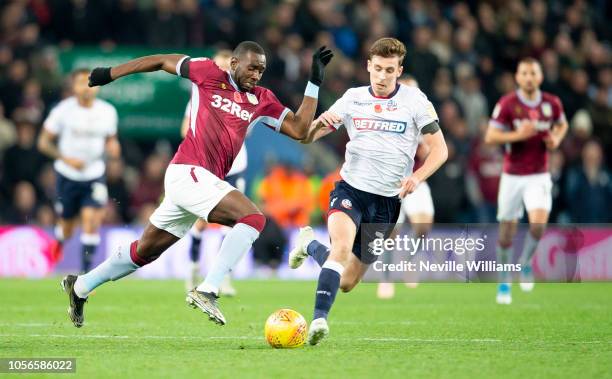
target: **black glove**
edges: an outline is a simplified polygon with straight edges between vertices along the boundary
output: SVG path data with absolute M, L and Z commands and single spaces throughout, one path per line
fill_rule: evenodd
M 107 84 L 113 81 L 111 74 L 111 67 L 97 67 L 92 70 L 89 76 L 89 84 L 88 82 L 89 87 L 102 86 Z
M 333 56 L 332 50 L 326 49 L 326 46 L 321 46 L 313 55 L 312 63 L 309 81 L 315 85 L 320 86 L 323 81 L 324 75 L 324 71 L 325 67 L 331 60 Z

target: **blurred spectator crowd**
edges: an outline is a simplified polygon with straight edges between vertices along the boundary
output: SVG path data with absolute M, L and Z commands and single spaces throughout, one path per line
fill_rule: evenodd
M 311 48 L 324 44 L 333 48 L 337 55 L 328 69 L 319 108 L 326 109 L 350 87 L 369 83 L 364 61 L 371 43 L 382 36 L 396 36 L 409 47 L 403 71 L 412 75 L 436 107 L 449 147 L 449 161 L 429 180 L 436 209 L 436 222 L 494 222 L 498 181 L 501 170 L 502 149 L 481 143 L 487 120 L 499 96 L 514 89 L 513 75 L 518 58 L 532 56 L 541 61 L 545 78 L 543 88 L 561 97 L 571 128 L 560 150 L 551 154 L 550 167 L 555 184 L 552 222 L 612 222 L 612 181 L 607 164 L 612 161 L 612 92 L 611 35 L 612 3 L 608 1 L 515 0 L 503 1 L 451 1 L 313 0 L 309 1 L 211 0 L 0 0 L 0 223 L 35 223 L 45 226 L 53 225 L 54 174 L 51 163 L 36 150 L 36 137 L 50 108 L 69 93 L 58 66 L 58 52 L 73 45 L 101 45 L 105 47 L 137 45 L 176 49 L 209 46 L 226 49 L 247 38 L 260 42 L 268 53 L 268 67 L 262 84 L 273 89 L 281 100 L 295 109 L 301 100 L 310 65 Z M 327 177 L 343 160 L 347 134 L 340 131 L 307 148 L 309 159 L 302 167 L 249 167 L 260 176 L 251 186 L 253 195 L 283 228 L 323 220 L 326 193 L 333 182 Z M 144 223 L 163 193 L 163 173 L 177 142 L 157 144 L 123 140 L 124 159 L 109 162 L 107 174 L 111 201 L 107 223 Z

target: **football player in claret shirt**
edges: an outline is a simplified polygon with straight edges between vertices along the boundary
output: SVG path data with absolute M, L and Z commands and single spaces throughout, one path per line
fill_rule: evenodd
M 520 282 L 520 287 L 525 291 L 531 291 L 534 287 L 531 259 L 545 230 L 552 204 L 552 182 L 548 167 L 548 151 L 558 148 L 567 131 L 568 127 L 561 102 L 558 97 L 540 90 L 543 77 L 541 65 L 534 58 L 525 58 L 519 62 L 515 76 L 519 89 L 502 97 L 495 106 L 485 137 L 485 143 L 505 145 L 503 172 L 500 181 L 497 218 L 500 223 L 497 251 L 498 255 L 498 263 L 505 264 L 512 258 L 512 240 L 517 230 L 517 223 L 523 216 L 523 207 L 527 210 L 529 225 L 519 262 L 522 268 Z M 509 305 L 512 301 L 509 283 L 511 279 L 509 273 L 501 271 L 496 302 Z
M 211 320 L 222 325 L 226 323 L 217 303 L 219 287 L 224 277 L 250 248 L 264 227 L 265 217 L 249 199 L 224 179 L 240 149 L 248 130 L 258 125 L 263 125 L 297 140 L 305 139 L 316 111 L 319 86 L 322 82 L 325 68 L 334 54 L 323 46 L 313 54 L 310 77 L 300 108 L 294 113 L 280 103 L 271 91 L 257 85 L 266 68 L 266 57 L 263 48 L 255 42 L 245 40 L 234 49 L 229 72 L 221 69 L 211 60 L 204 58 L 192 58 L 179 54 L 152 55 L 136 59 L 115 67 L 95 68 L 90 75 L 90 86 L 104 85 L 130 74 L 162 70 L 192 81 L 189 131 L 180 145 L 165 174 L 165 198 L 152 215 L 140 239 L 124 246 L 119 246 L 109 258 L 91 271 L 81 276 L 69 275 L 63 279 L 62 285 L 69 298 L 69 316 L 76 327 L 81 327 L 84 319 L 83 309 L 88 295 L 95 288 L 108 281 L 120 279 L 154 260 L 189 231 L 198 218 L 232 227 L 223 241 L 217 258 L 203 283 L 187 293 L 188 301 L 208 315 Z

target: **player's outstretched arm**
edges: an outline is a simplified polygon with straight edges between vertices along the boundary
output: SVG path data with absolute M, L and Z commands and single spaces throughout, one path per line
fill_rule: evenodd
M 172 74 L 176 74 L 176 67 L 178 63 L 186 55 L 180 54 L 157 54 L 138 58 L 114 67 L 98 67 L 93 69 L 89 78 L 89 87 L 105 85 L 121 77 L 135 73 L 150 72 L 162 70 Z
M 308 144 L 313 142 L 327 135 L 336 130 L 335 125 L 339 124 L 343 121 L 339 116 L 329 111 L 322 113 L 316 120 L 314 120 L 311 124 L 306 137 L 302 140 L 300 142 L 304 144 Z
M 537 130 L 535 128 L 535 124 L 531 121 L 524 121 L 516 130 L 504 130 L 494 125 L 489 125 L 484 138 L 484 142 L 491 145 L 511 143 L 517 142 L 528 139 L 537 134 Z
M 423 141 L 429 148 L 429 152 L 422 166 L 410 176 L 402 180 L 402 187 L 400 193 L 400 197 L 404 197 L 408 194 L 414 192 L 419 184 L 424 181 L 443 165 L 442 164 L 448 159 L 448 151 L 443 134 L 436 122 L 428 125 L 423 128 Z
M 308 137 L 308 132 L 316 112 L 319 88 L 323 81 L 325 66 L 332 60 L 333 53 L 322 45 L 313 55 L 313 59 L 311 69 L 310 78 L 306 88 L 303 100 L 297 112 L 289 112 L 284 119 L 281 125 L 280 132 L 296 140 L 303 140 Z

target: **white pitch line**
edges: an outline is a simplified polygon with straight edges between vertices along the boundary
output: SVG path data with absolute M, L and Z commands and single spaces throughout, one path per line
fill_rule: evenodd
M 502 342 L 502 340 L 496 339 L 434 339 L 408 338 L 385 337 L 375 338 L 369 338 L 360 338 L 360 340 L 368 341 L 381 342 L 464 342 L 487 343 L 493 343 Z
M 247 336 L 174 336 L 152 335 L 126 336 L 128 335 L 74 335 L 52 334 L 0 334 L 0 337 L 21 337 L 44 338 L 59 338 L 82 339 L 114 339 L 127 340 L 131 339 L 138 340 L 242 340 L 263 341 L 265 337 Z M 373 342 L 415 342 L 438 343 L 456 342 L 461 343 L 501 343 L 505 341 L 498 339 L 468 339 L 452 338 L 430 339 L 416 338 L 382 337 L 342 338 L 334 337 L 335 340 L 348 341 L 356 341 L 354 340 Z M 612 341 L 569 341 L 561 345 L 574 344 L 612 344 Z M 529 341 L 533 343 L 538 341 Z

